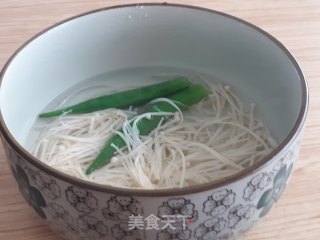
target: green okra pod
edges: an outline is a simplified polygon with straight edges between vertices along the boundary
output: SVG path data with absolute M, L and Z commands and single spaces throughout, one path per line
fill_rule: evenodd
M 109 108 L 122 108 L 144 104 L 156 98 L 168 96 L 184 89 L 188 88 L 191 84 L 186 77 L 180 77 L 175 79 L 147 86 L 129 90 L 117 93 L 114 93 L 92 99 L 87 100 L 83 102 L 77 104 L 53 111 L 42 113 L 38 116 L 41 118 L 46 118 L 51 117 L 58 116 L 64 113 L 78 114 L 83 113 L 88 113 Z

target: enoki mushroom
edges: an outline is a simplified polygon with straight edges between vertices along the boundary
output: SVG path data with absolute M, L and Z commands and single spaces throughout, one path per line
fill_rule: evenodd
M 101 184 L 125 188 L 146 189 L 180 188 L 214 181 L 234 174 L 250 166 L 270 153 L 276 146 L 276 142 L 262 123 L 255 117 L 254 112 L 255 105 L 245 106 L 229 88 L 213 84 L 210 88 L 212 92 L 208 98 L 184 112 L 170 113 L 149 113 L 138 116 L 136 111 L 131 109 L 127 110 L 110 109 L 82 115 L 63 115 L 40 126 L 41 132 L 33 153 L 39 159 L 53 168 L 75 177 Z M 117 154 L 112 158 L 110 163 L 88 176 L 84 173 L 88 166 L 95 158 L 107 140 L 115 133 L 120 134 L 125 141 L 127 146 L 123 149 L 117 149 Z M 140 136 L 135 124 L 142 118 L 150 118 L 154 115 L 162 115 L 167 117 L 149 136 Z M 173 106 L 177 104 L 167 99 L 158 99 L 154 101 L 169 101 Z M 117 131 L 122 128 L 121 132 Z

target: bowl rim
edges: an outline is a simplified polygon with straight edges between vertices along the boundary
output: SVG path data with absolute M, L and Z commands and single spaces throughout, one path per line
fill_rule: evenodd
M 43 34 L 60 25 L 72 20 L 88 15 L 113 9 L 141 6 L 146 6 L 150 7 L 155 6 L 175 7 L 201 11 L 222 16 L 243 24 L 263 35 L 278 46 L 287 56 L 294 66 L 300 80 L 302 101 L 300 111 L 296 121 L 288 136 L 270 153 L 261 160 L 250 167 L 230 176 L 211 182 L 187 187 L 162 189 L 132 189 L 109 186 L 83 180 L 63 173 L 45 164 L 35 157 L 19 144 L 10 132 L 5 123 L 0 108 L 0 129 L 2 136 L 2 140 L 5 139 L 8 144 L 13 148 L 18 155 L 28 162 L 46 173 L 66 182 L 96 191 L 110 193 L 120 195 L 128 195 L 152 197 L 167 196 L 175 196 L 195 193 L 215 189 L 233 183 L 256 173 L 262 168 L 270 163 L 272 159 L 283 151 L 298 137 L 306 118 L 308 108 L 309 98 L 307 83 L 304 75 L 298 63 L 292 54 L 281 42 L 271 35 L 257 26 L 239 18 L 226 13 L 207 8 L 184 4 L 168 3 L 164 2 L 162 3 L 142 3 L 122 4 L 96 9 L 72 16 L 56 23 L 42 30 L 23 43 L 11 56 L 7 61 L 0 73 L 0 89 L 6 71 L 17 55 L 34 40 Z M 5 141 L 3 141 L 4 148 L 6 148 Z

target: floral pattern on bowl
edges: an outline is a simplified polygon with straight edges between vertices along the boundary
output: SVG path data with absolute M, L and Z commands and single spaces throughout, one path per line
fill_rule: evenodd
M 223 240 L 236 238 L 250 229 L 259 219 L 263 217 L 280 196 L 292 171 L 293 163 L 297 159 L 298 147 L 294 143 L 290 148 L 279 157 L 253 175 L 248 176 L 236 182 L 214 189 L 205 191 L 200 194 L 195 194 L 173 197 L 151 197 L 123 195 L 112 193 L 105 193 L 66 182 L 53 176 L 48 176 L 45 172 L 30 164 L 14 152 L 9 156 L 17 155 L 11 160 L 13 165 L 12 170 L 22 192 L 29 204 L 43 217 L 53 230 L 61 234 L 67 240 L 142 240 L 148 239 L 165 240 Z M 176 219 L 185 220 L 185 223 L 178 221 L 172 224 L 175 229 L 161 227 L 154 229 L 146 222 L 152 217 L 161 223 L 168 219 L 168 215 L 182 217 Z M 130 228 L 128 219 L 141 217 L 141 228 Z
M 192 232 L 189 228 L 180 224 L 174 224 L 173 227 L 169 227 L 157 233 L 157 240 L 186 240 L 190 239 Z
M 47 205 L 47 210 L 51 217 L 54 222 L 54 228 L 62 232 L 67 231 L 72 233 L 75 234 L 79 232 L 79 230 L 74 221 L 74 220 L 68 211 L 64 209 L 61 205 L 55 203 L 51 203 Z
M 111 232 L 112 236 L 115 240 L 144 240 L 145 238 L 145 232 L 140 230 L 141 229 L 135 228 L 130 230 L 128 226 L 128 223 L 124 222 L 120 222 L 122 223 L 116 224 L 111 228 Z
M 113 196 L 107 201 L 106 205 L 107 206 L 102 209 L 102 213 L 105 218 L 105 219 L 109 219 L 115 221 L 117 220 L 128 221 L 129 217 L 133 215 L 134 216 L 143 215 L 143 209 L 141 203 L 135 199 L 129 196 Z
M 189 199 L 181 198 L 172 198 L 168 200 L 162 203 L 162 204 L 158 209 L 158 215 L 160 219 L 164 219 L 168 216 L 175 216 L 177 220 L 178 219 L 183 220 L 183 218 L 178 216 L 183 216 L 187 217 L 188 221 L 192 222 L 193 223 L 197 221 L 198 219 L 198 212 L 195 207 L 195 204 L 190 201 Z
M 195 230 L 194 237 L 199 240 L 206 240 L 217 239 L 219 233 L 223 230 L 224 230 L 227 224 L 227 222 L 224 218 L 214 217 L 215 218 L 211 218 L 200 224 Z
M 240 228 L 246 225 L 251 218 L 255 211 L 255 207 L 252 205 L 244 205 L 240 204 L 230 209 L 228 217 L 228 227 L 232 229 L 239 228 Z
M 206 215 L 211 216 L 209 215 L 213 216 L 220 215 L 226 212 L 226 210 L 230 208 L 235 202 L 235 193 L 231 190 L 224 189 L 224 190 L 217 191 L 210 195 L 203 205 L 203 211 Z
M 293 164 L 292 162 L 288 168 L 287 169 L 287 165 L 282 166 L 278 172 L 277 172 L 273 182 L 273 187 L 265 191 L 261 197 L 257 205 L 257 208 L 262 210 L 259 216 L 262 217 L 266 215 L 270 210 L 274 204 L 278 201 L 284 190 L 286 186 L 287 181 L 293 169 Z
M 243 198 L 247 201 L 251 201 L 256 199 L 259 195 L 260 196 L 263 191 L 272 181 L 273 173 L 268 173 L 262 172 L 264 173 L 260 173 L 254 177 L 252 179 L 247 185 L 244 190 Z
M 61 190 L 54 179 L 48 175 L 42 172 L 40 172 L 38 171 L 32 175 L 34 179 L 36 185 L 43 193 L 46 196 L 53 200 L 54 200 L 60 197 L 61 195 Z
M 96 239 L 102 238 L 106 236 L 108 233 L 108 227 L 100 220 L 93 216 L 87 215 L 81 215 L 78 220 L 78 226 L 81 231 L 86 234 L 89 238 Z
M 85 213 L 89 213 L 97 209 L 97 207 L 98 203 L 96 198 L 94 197 L 92 193 L 82 188 L 75 186 L 69 186 L 65 191 L 66 197 L 68 202 L 76 209 L 80 212 Z
M 37 213 L 41 218 L 46 219 L 46 215 L 43 210 L 42 208 L 46 207 L 47 206 L 46 202 L 41 193 L 38 189 L 30 185 L 29 179 L 26 173 L 21 166 L 17 165 L 14 166 L 16 167 L 11 167 L 11 169 L 16 180 L 18 184 L 20 192 L 26 201 Z

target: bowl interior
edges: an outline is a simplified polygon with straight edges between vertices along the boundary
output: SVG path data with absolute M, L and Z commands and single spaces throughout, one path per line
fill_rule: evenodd
M 154 69 L 153 73 L 165 74 L 164 69 L 174 68 L 178 74 L 198 73 L 210 76 L 234 87 L 241 96 L 245 96 L 245 100 L 257 103 L 259 115 L 270 129 L 274 137 L 280 142 L 288 136 L 298 118 L 302 105 L 303 97 L 301 80 L 294 64 L 285 51 L 274 41 L 256 29 L 242 22 L 219 13 L 181 6 L 146 5 L 142 7 L 128 6 L 98 11 L 64 22 L 36 37 L 17 53 L 3 72 L 0 96 L 1 112 L 5 123 L 14 138 L 23 146 L 27 145 L 29 132 L 38 114 L 56 97 L 69 88 L 95 76 L 126 69 Z M 114 81 L 121 86 L 147 83 L 148 79 L 142 80 L 133 76 L 123 81 Z M 107 77 L 104 81 L 113 81 Z

